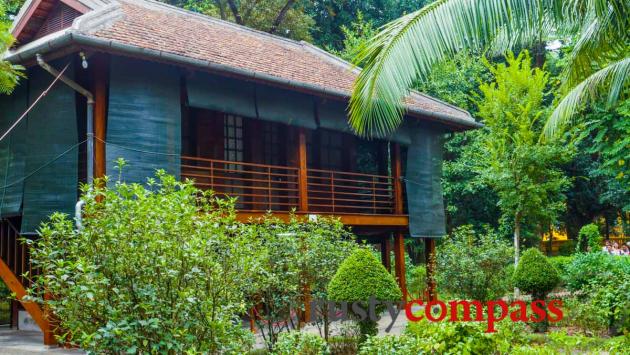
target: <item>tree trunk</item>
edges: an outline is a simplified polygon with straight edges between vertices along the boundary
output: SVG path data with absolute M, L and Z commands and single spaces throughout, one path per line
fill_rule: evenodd
M 293 5 L 295 1 L 296 0 L 288 0 L 282 8 L 278 14 L 271 27 L 269 31 L 269 33 L 274 34 L 284 19 L 288 11 Z
M 521 213 L 517 212 L 515 216 L 514 225 L 514 259 L 515 271 L 518 266 L 520 253 L 520 225 Z M 515 298 L 519 297 L 520 293 L 519 289 L 516 286 L 514 289 L 514 294 Z

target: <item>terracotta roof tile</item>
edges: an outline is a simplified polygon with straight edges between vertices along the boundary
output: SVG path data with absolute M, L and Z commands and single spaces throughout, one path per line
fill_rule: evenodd
M 306 43 L 294 41 L 253 30 L 227 22 L 150 1 L 136 0 L 119 0 L 123 15 L 102 28 L 88 33 L 93 36 L 143 48 L 161 51 L 269 75 L 284 79 L 310 84 L 326 89 L 331 89 L 350 93 L 357 74 L 348 64 Z M 406 100 L 409 106 L 423 110 L 435 112 L 465 120 L 473 120 L 467 112 L 424 95 L 414 93 Z

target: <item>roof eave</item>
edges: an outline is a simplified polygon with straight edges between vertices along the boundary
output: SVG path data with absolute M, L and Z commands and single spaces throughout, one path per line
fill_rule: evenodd
M 150 58 L 175 64 L 179 64 L 205 70 L 233 75 L 247 79 L 267 82 L 287 87 L 292 87 L 315 93 L 347 100 L 350 96 L 347 92 L 340 90 L 325 88 L 317 85 L 281 78 L 267 74 L 197 59 L 171 53 L 144 48 L 91 36 L 80 33 L 72 29 L 50 35 L 25 45 L 16 50 L 5 53 L 4 59 L 13 63 L 22 63 L 34 58 L 36 54 L 46 54 L 73 44 L 79 45 L 105 51 Z M 465 130 L 483 127 L 483 125 L 473 120 L 464 119 L 441 113 L 411 107 L 407 112 L 409 116 L 425 119 L 429 118 L 450 126 L 455 130 Z

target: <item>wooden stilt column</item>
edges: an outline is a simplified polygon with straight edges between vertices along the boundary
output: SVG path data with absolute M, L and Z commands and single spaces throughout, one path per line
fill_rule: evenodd
M 299 205 L 299 212 L 308 212 L 308 196 L 307 159 L 307 151 L 306 132 L 304 128 L 299 128 L 297 133 L 298 135 L 297 139 L 298 145 L 298 165 L 299 171 L 298 170 Z M 311 315 L 310 303 L 311 301 L 310 286 L 305 280 L 302 285 L 302 290 L 304 311 L 300 315 L 299 327 L 301 328 L 310 319 Z
M 381 257 L 383 264 L 388 271 L 391 272 L 391 243 L 390 239 L 391 239 L 389 235 L 388 235 L 383 238 L 383 239 L 381 243 Z
M 108 94 L 109 74 L 109 57 L 105 54 L 97 54 L 92 61 L 94 72 L 94 87 L 93 92 L 95 101 L 94 106 L 94 160 L 94 178 L 101 178 L 105 176 L 106 172 L 106 145 L 105 145 L 107 121 Z
M 425 256 L 427 268 L 426 267 L 427 287 L 427 296 L 429 301 L 437 300 L 437 295 L 435 277 L 435 256 L 436 258 L 435 249 L 435 239 L 431 238 L 424 238 L 425 242 Z
M 402 165 L 401 160 L 400 147 L 398 143 L 394 143 L 392 146 L 392 171 L 394 194 L 394 210 L 395 214 L 399 215 L 403 214 L 403 194 L 401 177 L 402 175 Z M 404 235 L 401 231 L 396 231 L 394 235 L 395 273 L 401 290 L 403 294 L 403 301 L 407 301 L 407 292 L 405 272 L 405 258 Z

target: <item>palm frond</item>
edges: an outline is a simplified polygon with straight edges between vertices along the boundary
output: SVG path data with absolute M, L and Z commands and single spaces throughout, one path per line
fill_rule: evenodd
M 563 72 L 563 82 L 565 88 L 571 88 L 600 68 L 606 63 L 618 60 L 627 55 L 628 42 L 630 38 L 630 33 L 627 29 L 630 24 L 628 9 L 630 2 L 626 2 L 626 8 L 619 10 L 613 5 L 608 6 L 607 11 L 602 13 L 594 7 L 585 15 L 583 26 L 579 31 L 579 36 L 569 57 L 567 65 Z
M 523 39 L 533 33 L 538 34 L 546 16 L 550 16 L 550 22 L 559 21 L 565 11 L 561 0 L 488 0 L 484 1 L 462 0 L 439 0 L 417 11 L 409 14 L 384 26 L 378 34 L 367 43 L 356 58 L 355 63 L 366 63 L 355 83 L 350 103 L 350 123 L 358 135 L 367 136 L 384 136 L 397 128 L 401 121 L 404 110 L 404 101 L 416 79 L 425 79 L 434 64 L 457 51 L 464 49 L 479 49 L 488 45 L 496 36 L 499 31 L 506 31 L 508 35 L 518 32 Z
M 585 102 L 596 100 L 605 96 L 607 104 L 610 106 L 615 104 L 619 99 L 621 94 L 630 84 L 629 80 L 630 76 L 630 57 L 626 57 L 609 65 L 594 73 L 573 88 L 560 102 L 546 123 L 543 134 L 543 139 L 550 139 L 573 118 Z

